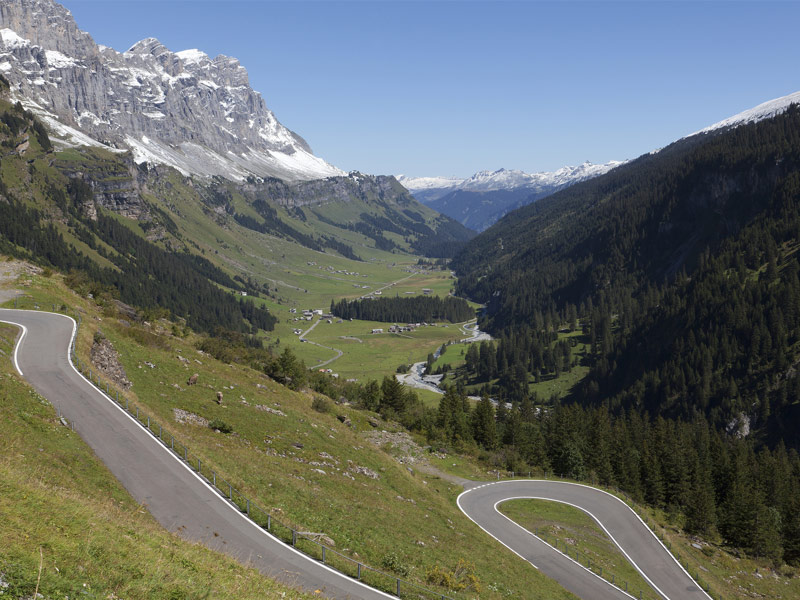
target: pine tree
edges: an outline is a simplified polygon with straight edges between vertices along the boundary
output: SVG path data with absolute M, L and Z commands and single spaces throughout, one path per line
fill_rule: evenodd
M 495 409 L 488 397 L 484 395 L 478 402 L 475 409 L 472 420 L 473 426 L 473 436 L 476 442 L 485 449 L 490 450 L 494 449 L 497 444 L 497 431 L 495 417 Z

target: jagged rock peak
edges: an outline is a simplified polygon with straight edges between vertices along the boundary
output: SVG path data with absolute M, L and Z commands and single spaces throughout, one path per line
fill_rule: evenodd
M 133 54 L 149 54 L 157 57 L 165 53 L 169 53 L 169 51 L 157 38 L 150 37 L 136 43 L 127 50 L 126 53 Z
M 71 56 L 89 57 L 96 56 L 98 49 L 91 36 L 78 28 L 70 11 L 52 0 L 1 0 L 0 5 L 0 29 L 11 29 L 24 39 L 30 40 L 33 44 Z
M 220 55 L 212 59 L 197 49 L 173 52 L 153 37 L 142 40 L 123 53 L 96 45 L 90 36 L 77 28 L 70 12 L 52 0 L 0 0 L 0 71 L 11 81 L 13 94 L 42 117 L 63 143 L 84 144 L 99 143 L 133 151 L 136 162 L 166 163 L 186 174 L 223 177 L 239 180 L 252 175 L 294 180 L 316 179 L 344 173 L 314 155 L 305 140 L 281 124 L 269 110 L 260 94 L 250 88 L 248 73 L 236 58 Z

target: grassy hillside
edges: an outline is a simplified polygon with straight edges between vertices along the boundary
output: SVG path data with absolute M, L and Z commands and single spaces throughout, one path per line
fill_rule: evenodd
M 310 598 L 315 597 L 271 580 L 225 556 L 167 533 L 118 483 L 75 432 L 61 425 L 52 406 L 17 377 L 10 360 L 17 328 L 0 323 L 0 503 L 0 540 L 0 590 L 5 598 L 33 597 L 36 590 L 46 598 L 80 597 L 90 599 L 122 598 L 141 599 L 201 598 Z

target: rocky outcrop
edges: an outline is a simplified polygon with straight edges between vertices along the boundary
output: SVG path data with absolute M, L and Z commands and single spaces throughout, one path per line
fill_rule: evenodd
M 126 154 L 111 160 L 88 160 L 81 162 L 57 161 L 53 164 L 58 170 L 71 179 L 81 179 L 89 185 L 92 191 L 92 200 L 85 203 L 82 210 L 91 218 L 96 218 L 97 208 L 99 206 L 118 213 L 126 217 L 144 221 L 151 220 L 150 209 L 141 197 L 140 193 L 145 185 L 145 177 L 140 175 L 130 154 Z
M 240 181 L 251 175 L 272 176 L 291 181 L 314 179 L 343 173 L 313 155 L 305 140 L 279 123 L 259 93 L 250 88 L 248 75 L 237 59 L 221 55 L 213 58 L 197 50 L 172 52 L 153 37 L 139 42 L 123 53 L 96 44 L 89 34 L 78 29 L 69 11 L 51 0 L 4 0 L 0 6 L 0 70 L 12 83 L 12 93 L 43 118 L 63 143 L 81 144 L 100 143 L 119 149 L 132 149 L 136 162 L 166 163 L 189 175 L 219 175 Z
M 118 354 L 109 340 L 101 335 L 96 334 L 90 355 L 91 361 L 97 368 L 102 373 L 111 380 L 113 384 L 122 389 L 127 390 L 131 388 L 132 384 L 128 378 L 125 369 L 120 363 Z
M 256 180 L 252 179 L 237 186 L 237 190 L 251 202 L 266 198 L 280 206 L 295 207 L 332 202 L 346 202 L 357 200 L 398 204 L 405 207 L 415 201 L 403 186 L 392 176 L 377 176 L 367 175 L 354 171 L 346 176 L 300 182 L 291 184 L 275 179 Z M 225 185 L 215 185 L 211 188 L 221 198 L 227 193 Z

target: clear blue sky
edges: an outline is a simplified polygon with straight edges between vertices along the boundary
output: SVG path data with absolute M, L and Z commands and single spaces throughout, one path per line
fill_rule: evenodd
M 90 32 L 97 42 L 123 51 L 142 38 L 155 36 L 173 51 L 196 47 L 212 55 L 236 56 L 248 70 L 253 88 L 260 91 L 280 121 L 306 138 L 316 153 L 341 168 L 379 174 L 444 175 L 467 176 L 478 170 L 506 167 L 538 172 L 589 160 L 596 163 L 634 157 L 764 101 L 800 90 L 800 3 L 732 2 L 395 2 L 379 1 L 343 2 L 84 0 L 62 0 L 81 28 Z

